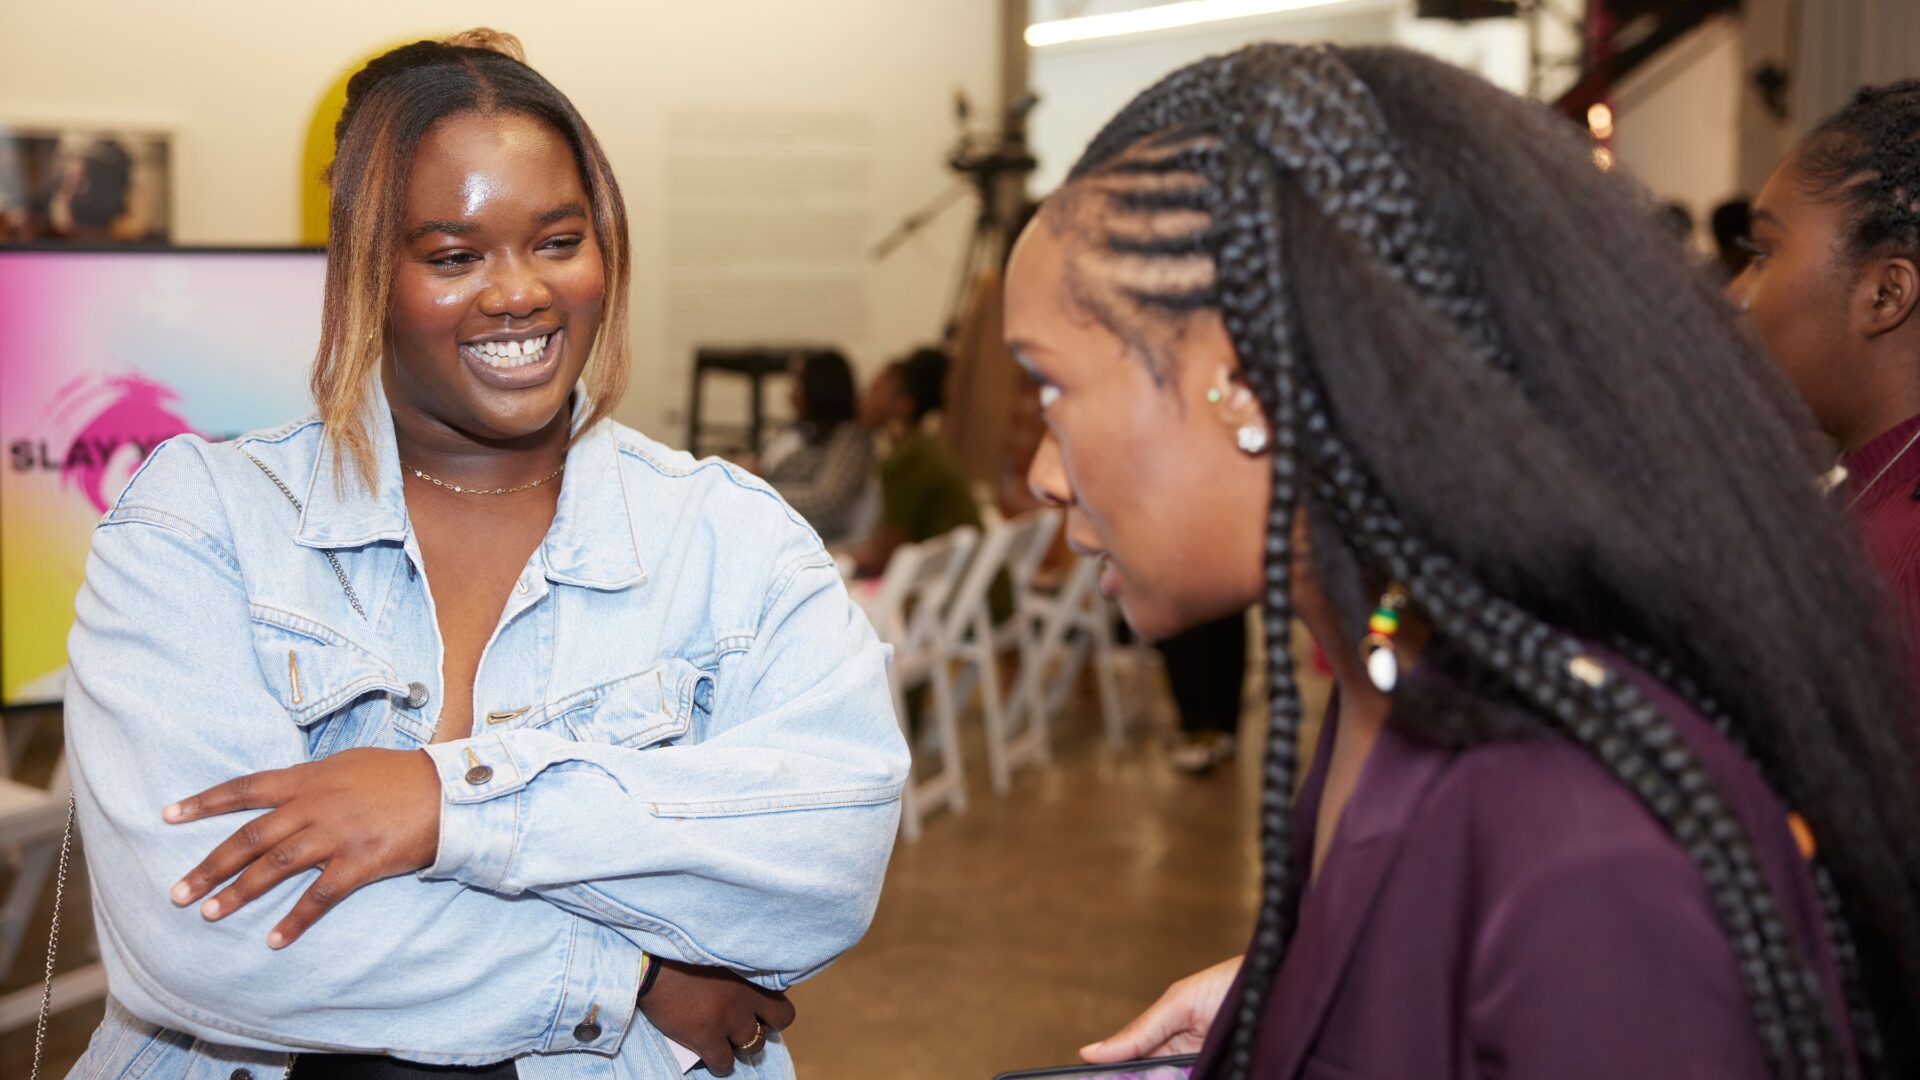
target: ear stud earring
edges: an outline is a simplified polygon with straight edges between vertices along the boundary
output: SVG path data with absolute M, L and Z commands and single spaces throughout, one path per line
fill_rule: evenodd
M 1206 400 L 1217 407 L 1225 403 L 1224 418 L 1231 424 L 1236 413 L 1247 417 L 1235 430 L 1236 443 L 1241 451 L 1251 456 L 1264 453 L 1269 444 L 1269 432 L 1250 393 L 1244 386 L 1232 386 L 1232 374 L 1223 367 L 1219 382 L 1233 388 L 1225 389 L 1219 384 L 1206 391 Z

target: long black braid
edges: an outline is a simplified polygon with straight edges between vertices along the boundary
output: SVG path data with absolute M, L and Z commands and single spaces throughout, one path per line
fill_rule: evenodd
M 1260 46 L 1183 69 L 1139 97 L 1096 138 L 1048 212 L 1094 242 L 1097 258 L 1071 264 L 1074 297 L 1159 365 L 1150 327 L 1216 308 L 1272 427 L 1272 486 L 1265 564 L 1270 720 L 1261 811 L 1263 903 L 1233 1020 L 1229 1075 L 1248 1076 L 1257 1023 L 1295 921 L 1288 814 L 1301 708 L 1290 657 L 1291 522 L 1302 504 L 1316 533 L 1317 570 L 1343 611 L 1364 611 L 1362 583 L 1400 582 L 1434 631 L 1425 661 L 1456 669 L 1485 705 L 1506 700 L 1588 751 L 1645 804 L 1698 868 L 1732 946 L 1764 1050 L 1777 1076 L 1842 1077 L 1856 1073 L 1805 947 L 1790 930 L 1741 823 L 1671 725 L 1630 682 L 1595 664 L 1580 641 L 1616 641 L 1730 734 L 1819 835 L 1827 861 L 1815 870 L 1854 1014 L 1854 1048 L 1874 1072 L 1905 1069 L 1915 1048 L 1886 1021 L 1912 1016 L 1920 956 L 1915 758 L 1893 729 L 1909 715 L 1863 561 L 1812 491 L 1813 463 L 1793 448 L 1794 409 L 1773 373 L 1741 343 L 1727 316 L 1645 228 L 1636 192 L 1586 166 L 1584 148 L 1523 105 L 1437 63 L 1402 52 Z M 1567 232 L 1538 192 L 1581 204 L 1608 255 L 1565 267 L 1526 253 L 1516 202 Z M 1494 709 L 1400 696 L 1389 722 L 1419 737 L 1461 744 L 1514 734 Z M 1665 341 L 1613 323 L 1637 314 L 1632 303 L 1669 310 Z M 1689 424 L 1693 396 L 1709 386 L 1726 415 Z M 1768 620 L 1759 628 L 1731 616 L 1743 602 Z M 1442 470 L 1430 459 L 1442 445 L 1456 457 Z

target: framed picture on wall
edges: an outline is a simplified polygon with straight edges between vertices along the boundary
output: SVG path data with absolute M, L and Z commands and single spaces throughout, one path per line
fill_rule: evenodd
M 0 244 L 43 243 L 167 243 L 171 240 L 172 170 L 171 137 L 153 130 L 0 123 Z

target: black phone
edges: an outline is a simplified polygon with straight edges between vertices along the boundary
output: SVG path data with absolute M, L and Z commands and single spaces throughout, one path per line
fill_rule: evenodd
M 1188 1080 L 1198 1059 L 1197 1053 L 1101 1065 L 1086 1064 L 1003 1073 L 994 1080 L 1039 1080 L 1044 1077 L 1053 1080 Z

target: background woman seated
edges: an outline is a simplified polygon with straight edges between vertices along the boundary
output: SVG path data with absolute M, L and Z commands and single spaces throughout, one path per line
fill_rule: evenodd
M 797 421 L 773 442 L 757 469 L 794 510 L 805 517 L 830 547 L 860 541 L 871 530 L 878 500 L 872 437 L 857 420 L 857 393 L 853 373 L 845 356 L 837 351 L 805 353 L 792 364 L 792 407 Z

